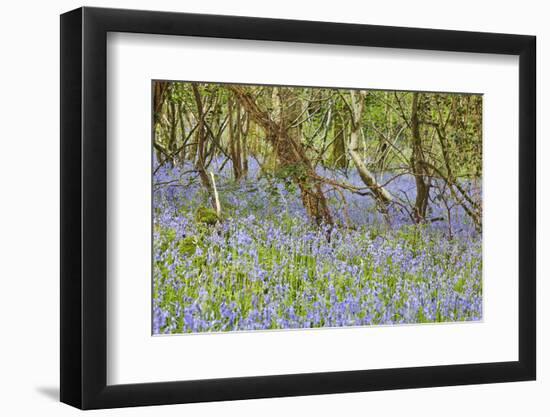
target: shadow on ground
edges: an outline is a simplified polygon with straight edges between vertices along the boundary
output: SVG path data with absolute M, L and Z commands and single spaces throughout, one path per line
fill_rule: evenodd
M 59 387 L 55 386 L 47 386 L 43 387 L 36 387 L 36 391 L 49 399 L 57 402 L 59 399 L 60 392 L 59 391 Z

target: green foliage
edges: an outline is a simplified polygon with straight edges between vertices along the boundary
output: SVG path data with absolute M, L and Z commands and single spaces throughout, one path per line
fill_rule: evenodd
M 461 277 L 456 283 L 454 286 L 454 290 L 459 293 L 463 293 L 466 283 L 466 279 L 463 277 Z
M 214 225 L 220 220 L 215 210 L 205 207 L 202 206 L 197 209 L 195 218 L 198 223 L 200 223 L 208 225 Z
M 194 160 L 196 153 L 192 146 L 185 146 L 181 141 L 191 129 L 196 128 L 199 116 L 193 86 L 198 91 L 206 111 L 203 116 L 209 132 L 207 153 L 231 155 L 234 128 L 230 129 L 226 124 L 230 111 L 235 119 L 239 107 L 239 120 L 233 119 L 233 124 L 240 127 L 243 156 L 252 154 L 262 161 L 262 171 L 288 183 L 301 180 L 307 173 L 304 165 L 281 165 L 263 127 L 240 105 L 232 90 L 223 84 L 205 83 L 172 82 L 155 131 L 155 141 L 159 154 L 183 147 L 191 156 L 181 153 L 182 160 Z M 479 178 L 482 173 L 482 96 L 473 94 L 423 93 L 419 95 L 420 136 L 427 162 L 438 170 L 427 174 L 436 176 L 451 173 L 454 178 Z M 297 108 L 302 117 L 291 127 L 299 133 L 308 157 L 317 158 L 322 166 L 347 171 L 353 166 L 347 153 L 351 117 L 349 90 L 339 89 L 279 87 L 248 86 L 260 109 L 265 109 L 275 121 L 280 113 L 275 97 L 282 100 L 281 109 Z M 410 126 L 412 93 L 401 91 L 381 91 L 371 90 L 365 95 L 362 119 L 362 138 L 359 142 L 358 152 L 364 156 L 366 165 L 374 172 L 389 171 L 406 165 L 411 156 L 411 131 Z M 437 133 L 438 128 L 445 137 L 439 141 Z M 285 91 L 292 94 L 280 94 Z
M 198 240 L 196 236 L 188 236 L 178 242 L 178 246 L 179 252 L 183 255 L 193 255 L 195 252 L 198 246 Z
M 279 167 L 274 171 L 273 176 L 278 179 L 283 181 L 287 181 L 287 182 L 291 179 L 302 179 L 306 177 L 307 173 L 307 168 L 302 164 L 289 164 Z
M 176 239 L 176 230 L 172 229 L 162 229 L 161 232 L 161 237 L 160 241 L 162 242 L 161 246 L 161 250 L 166 251 Z

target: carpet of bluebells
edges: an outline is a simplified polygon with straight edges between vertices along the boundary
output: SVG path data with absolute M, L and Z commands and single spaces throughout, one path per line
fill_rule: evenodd
M 446 211 L 432 202 L 431 216 L 446 219 L 415 226 L 404 212 L 393 212 L 389 223 L 380 216 L 371 197 L 344 192 L 345 206 L 340 194 L 327 193 L 334 216 L 345 227 L 319 228 L 308 220 L 297 189 L 283 179 L 260 174 L 257 164 L 251 159 L 248 178 L 237 183 L 232 179 L 230 163 L 223 166 L 213 166 L 221 202 L 223 219 L 215 224 L 203 223 L 197 215 L 203 207 L 209 207 L 208 198 L 191 167 L 156 166 L 153 182 L 153 334 L 378 325 L 481 320 L 482 314 L 482 239 L 459 206 L 452 209 L 450 235 Z M 386 185 L 389 191 L 414 200 L 414 178 L 402 176 Z M 325 171 L 319 174 L 362 186 L 357 174 L 350 171 L 349 177 Z

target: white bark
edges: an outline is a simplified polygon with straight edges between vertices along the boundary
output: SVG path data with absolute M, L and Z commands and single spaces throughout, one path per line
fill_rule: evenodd
M 219 219 L 221 216 L 221 207 L 217 190 L 214 174 L 211 170 L 210 173 L 212 185 L 214 196 L 216 213 Z
M 393 200 L 392 196 L 377 182 L 375 177 L 368 169 L 360 155 L 359 150 L 359 140 L 361 133 L 361 122 L 366 94 L 366 92 L 362 91 L 351 90 L 350 93 L 351 100 L 352 126 L 349 144 L 348 151 L 353 162 L 356 167 L 361 178 L 365 185 L 367 185 L 377 200 L 385 206 Z

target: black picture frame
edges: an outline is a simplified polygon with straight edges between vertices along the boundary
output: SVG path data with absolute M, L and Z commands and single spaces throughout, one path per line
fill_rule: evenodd
M 336 393 L 534 380 L 536 375 L 536 142 L 536 71 L 536 38 L 532 36 L 349 24 L 210 15 L 95 8 L 84 7 L 61 15 L 61 310 L 61 401 L 82 409 L 90 409 Z M 107 181 L 106 40 L 108 32 L 121 32 L 329 44 L 515 55 L 519 56 L 519 322 L 519 361 L 505 362 L 265 376 L 107 386 L 106 380 L 107 370 Z

